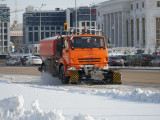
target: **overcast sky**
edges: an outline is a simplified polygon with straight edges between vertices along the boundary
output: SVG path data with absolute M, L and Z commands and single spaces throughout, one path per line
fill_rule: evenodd
M 17 9 L 20 10 L 24 10 L 24 11 L 18 12 L 17 12 L 19 23 L 22 23 L 22 14 L 24 13 L 25 9 L 26 7 L 30 5 L 34 6 L 38 8 L 42 5 L 40 4 L 47 4 L 44 8 L 43 6 L 43 10 L 53 10 L 58 7 L 58 8 L 65 9 L 71 7 L 75 7 L 75 0 L 8 0 L 2 1 L 0 0 L 0 4 L 7 4 L 8 8 L 9 6 L 12 12 L 13 11 L 15 10 L 15 1 L 17 1 Z M 77 6 L 82 5 L 87 5 L 91 4 L 96 3 L 107 1 L 108 0 L 76 0 L 77 2 Z M 11 13 L 11 25 L 13 22 L 15 17 L 15 13 Z

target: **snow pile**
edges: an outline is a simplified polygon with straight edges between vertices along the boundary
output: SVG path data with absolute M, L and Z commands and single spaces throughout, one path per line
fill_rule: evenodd
M 39 106 L 38 100 L 33 103 L 30 111 L 26 111 L 24 108 L 24 101 L 22 96 L 17 96 L 9 98 L 0 101 L 0 120 L 63 120 L 68 119 L 63 116 L 62 112 L 56 110 L 48 112 L 45 112 L 40 109 Z M 88 115 L 79 114 L 78 116 L 73 117 L 73 120 L 94 120 L 93 118 Z
M 104 96 L 112 96 L 110 97 L 126 100 L 136 101 L 145 102 L 149 102 L 160 103 L 160 92 L 155 92 L 147 90 L 143 90 L 139 88 L 135 88 L 137 89 L 133 89 L 132 91 L 125 92 L 127 91 L 122 91 L 114 89 L 109 91 L 98 91 L 96 90 L 95 92 L 95 90 L 91 92 L 92 94 Z
M 5 120 L 9 119 L 10 120 L 13 118 L 16 120 L 17 119 L 21 116 L 22 116 L 24 112 L 24 108 L 23 107 L 24 101 L 22 96 L 18 96 L 20 97 L 14 97 L 6 99 L 0 101 L 0 118 L 1 120 Z
M 93 118 L 88 115 L 79 114 L 78 116 L 74 117 L 74 119 L 72 120 L 95 120 Z

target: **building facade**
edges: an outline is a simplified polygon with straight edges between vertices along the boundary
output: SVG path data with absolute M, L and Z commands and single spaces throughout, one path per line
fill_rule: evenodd
M 81 6 L 77 8 L 77 34 L 82 34 L 83 32 L 84 27 L 86 27 L 88 35 L 89 34 L 95 34 L 96 32 L 96 8 L 95 10 L 96 6 L 89 6 L 91 7 L 87 6 Z M 75 17 L 76 13 L 74 12 L 76 12 L 74 9 L 73 16 L 73 25 L 75 29 L 76 25 L 76 22 Z
M 18 53 L 23 52 L 23 43 L 22 45 L 23 37 L 22 24 L 13 24 L 16 26 L 12 26 L 10 29 L 10 42 L 13 43 L 15 52 Z
M 68 14 L 66 10 L 61 10 L 58 8 L 57 8 L 54 10 L 49 11 L 45 11 L 35 10 L 34 7 L 30 6 L 31 7 L 26 8 L 26 12 L 23 15 L 23 40 L 24 40 L 23 42 L 25 49 L 33 53 L 34 52 L 38 53 L 39 49 L 39 44 L 40 40 L 44 39 L 45 38 L 50 37 L 57 34 L 61 34 L 65 35 L 66 33 L 66 31 L 64 31 L 64 23 L 66 23 L 67 22 L 66 17 Z
M 160 0 L 111 0 L 101 3 L 101 4 L 97 9 L 98 12 L 97 17 L 97 24 L 99 28 L 103 30 L 103 33 L 109 43 L 116 47 L 136 47 L 141 48 L 154 49 L 154 50 L 160 47 Z
M 10 43 L 10 8 L 6 6 L 8 5 L 5 4 L 0 4 L 0 52 L 1 54 L 5 54 L 11 52 L 9 51 Z

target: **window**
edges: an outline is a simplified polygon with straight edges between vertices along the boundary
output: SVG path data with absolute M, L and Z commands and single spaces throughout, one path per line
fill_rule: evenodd
M 37 43 L 38 39 L 38 32 L 34 32 L 34 41 L 36 41 Z
M 4 45 L 7 46 L 7 41 L 4 41 Z
M 139 44 L 139 19 L 135 20 L 137 21 L 137 44 Z
M 160 18 L 156 18 L 156 47 L 157 49 L 160 45 Z
M 82 26 L 85 26 L 85 22 L 82 22 Z
M 45 32 L 45 36 L 46 38 L 50 37 L 49 32 Z
M 135 46 L 134 45 L 134 22 L 132 18 L 131 23 L 131 47 Z
M 131 4 L 131 10 L 133 10 L 133 4 Z
M 138 3 L 136 3 L 136 7 L 138 10 Z
M 4 35 L 4 39 L 7 40 L 8 36 L 7 38 L 7 35 Z
M 56 30 L 60 30 L 60 27 L 56 27 Z
M 29 31 L 32 31 L 33 29 L 33 27 L 29 27 Z
M 95 26 L 95 22 L 92 22 L 92 26 Z
M 157 1 L 157 7 L 160 7 L 160 1 Z
M 142 8 L 144 8 L 144 2 L 142 2 Z
M 38 30 L 38 27 L 34 27 L 34 30 Z
M 45 27 L 45 30 L 49 30 L 49 27 Z
M 51 27 L 51 30 L 55 30 L 55 27 Z
M 128 20 L 126 20 L 126 29 L 127 41 L 127 48 L 129 45 L 129 40 L 128 27 Z
M 41 30 L 44 30 L 44 27 L 41 27 Z
M 33 42 L 33 33 L 31 32 L 29 32 L 29 42 Z
M 142 18 L 142 33 L 143 41 L 142 39 L 143 43 L 143 48 L 145 48 L 145 18 Z
M 68 44 L 67 40 L 64 40 L 64 44 L 65 48 L 68 48 Z
M 4 29 L 4 33 L 7 33 L 7 29 Z
M 90 26 L 90 22 L 87 22 L 87 26 Z
M 7 27 L 7 23 L 4 23 L 4 27 Z

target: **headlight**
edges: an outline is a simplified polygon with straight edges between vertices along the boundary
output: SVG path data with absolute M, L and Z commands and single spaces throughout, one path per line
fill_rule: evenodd
M 103 66 L 103 69 L 106 70 L 108 69 L 108 66 Z
M 66 70 L 77 70 L 77 68 L 75 67 L 70 67 Z

